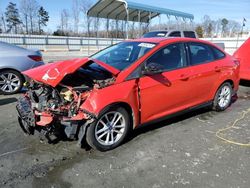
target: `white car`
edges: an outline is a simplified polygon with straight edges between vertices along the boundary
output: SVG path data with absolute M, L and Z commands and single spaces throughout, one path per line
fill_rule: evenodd
M 198 38 L 198 36 L 195 31 L 189 30 L 163 30 L 161 31 L 152 31 L 145 34 L 144 34 L 142 38 L 146 38 L 159 37 L 183 37 L 194 38 Z

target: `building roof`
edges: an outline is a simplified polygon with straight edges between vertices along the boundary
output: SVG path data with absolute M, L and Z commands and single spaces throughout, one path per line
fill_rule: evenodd
M 132 21 L 149 23 L 148 22 L 155 17 L 160 15 L 161 14 L 166 14 L 164 15 L 179 17 L 192 20 L 195 17 L 191 14 L 182 12 L 165 8 L 157 7 L 134 2 L 129 0 L 99 0 L 95 5 L 90 8 L 88 12 L 88 16 L 93 17 L 103 18 L 110 19 Z

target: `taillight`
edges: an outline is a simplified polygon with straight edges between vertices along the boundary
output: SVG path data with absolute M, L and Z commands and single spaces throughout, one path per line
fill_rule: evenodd
M 31 56 L 27 56 L 34 61 L 38 62 L 41 61 L 42 61 L 42 56 L 33 55 L 29 55 Z

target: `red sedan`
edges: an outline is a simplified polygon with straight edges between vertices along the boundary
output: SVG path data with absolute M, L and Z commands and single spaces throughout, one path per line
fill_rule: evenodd
M 70 139 L 78 139 L 80 144 L 86 138 L 87 143 L 94 148 L 103 151 L 113 149 L 122 143 L 130 131 L 143 124 L 153 122 L 177 113 L 210 105 L 215 111 L 223 111 L 230 105 L 232 97 L 237 93 L 239 81 L 239 62 L 211 43 L 189 38 L 144 38 L 122 42 L 101 51 L 89 58 L 77 59 L 50 64 L 24 72 L 30 80 L 27 86 L 29 90 L 19 101 L 17 107 L 20 124 L 25 133 L 32 134 L 37 130 L 47 137 L 53 143 L 52 135 L 62 136 L 62 133 Z

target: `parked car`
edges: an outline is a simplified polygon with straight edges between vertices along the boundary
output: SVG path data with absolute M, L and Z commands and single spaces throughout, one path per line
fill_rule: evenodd
M 68 138 L 74 139 L 78 138 L 80 144 L 85 136 L 89 145 L 99 150 L 104 151 L 115 148 L 123 142 L 130 130 L 137 128 L 141 125 L 154 122 L 171 115 L 210 105 L 215 111 L 222 111 L 229 107 L 232 97 L 236 95 L 239 83 L 239 62 L 216 46 L 208 42 L 189 38 L 143 38 L 122 42 L 103 50 L 88 58 L 70 60 L 46 65 L 24 72 L 30 79 L 29 90 L 19 101 L 17 107 L 20 124 L 25 133 L 32 134 L 36 131 L 42 131 L 51 142 L 49 135 L 57 134 L 61 128 Z
M 12 94 L 16 93 L 20 91 L 23 85 L 25 79 L 21 72 L 44 64 L 41 53 L 38 51 L 27 50 L 27 49 L 3 42 L 0 41 L 0 93 L 5 94 Z
M 250 38 L 248 38 L 236 51 L 233 56 L 239 60 L 240 62 L 240 79 L 243 80 L 250 80 Z
M 166 31 L 168 30 L 163 30 L 161 31 L 152 31 L 147 33 L 143 35 L 143 38 L 161 37 L 181 37 L 194 38 L 198 38 L 198 36 L 195 31 L 189 30 L 172 30 Z

